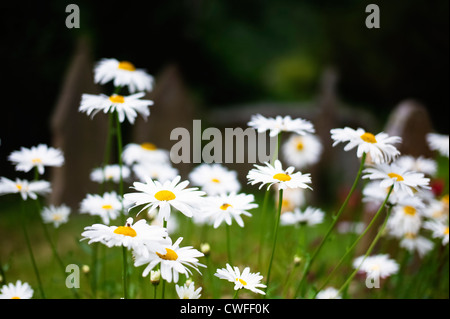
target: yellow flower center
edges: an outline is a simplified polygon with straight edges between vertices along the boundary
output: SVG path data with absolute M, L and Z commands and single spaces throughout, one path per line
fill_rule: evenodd
M 290 181 L 291 179 L 292 178 L 288 175 L 283 173 L 278 173 L 273 176 L 274 179 L 276 179 L 280 181 Z
M 114 207 L 113 206 L 109 204 L 106 204 L 101 207 L 101 208 L 106 210 L 110 210 Z
M 156 145 L 152 143 L 143 143 L 140 145 L 143 149 L 147 150 L 152 151 L 157 149 Z
M 54 214 L 52 217 L 52 220 L 57 221 L 58 221 L 62 220 L 62 216 L 58 214 Z
M 409 232 L 405 234 L 405 238 L 410 239 L 414 239 L 418 236 L 414 233 Z
M 118 226 L 114 231 L 115 234 L 120 234 L 126 236 L 135 237 L 137 234 L 135 230 L 129 226 Z
M 10 298 L 12 299 L 21 299 L 21 298 L 17 296 L 13 296 L 13 297 Z
M 247 285 L 247 282 L 240 278 L 236 278 L 236 281 L 238 281 L 245 286 Z
M 34 158 L 33 160 L 32 158 L 32 163 L 35 164 L 41 164 L 42 162 L 43 161 L 39 158 Z
M 120 95 L 113 95 L 109 97 L 109 100 L 113 103 L 124 103 L 124 97 Z
M 441 200 L 441 202 L 445 205 L 449 205 L 449 194 L 445 195 L 444 195 Z
M 404 179 L 401 175 L 394 173 L 390 173 L 387 175 L 391 178 L 396 178 L 398 182 L 399 181 L 404 181 Z
M 166 190 L 160 190 L 162 191 L 158 191 L 155 195 L 155 198 L 160 201 L 167 201 L 174 200 L 176 197 L 174 193 L 170 191 Z
M 449 235 L 449 227 L 447 226 L 444 230 L 444 235 Z
M 296 141 L 297 141 L 296 148 L 298 151 L 302 151 L 304 149 L 304 145 L 303 140 L 302 138 L 297 138 Z
M 136 70 L 135 66 L 131 63 L 127 61 L 121 61 L 118 66 L 119 69 L 130 71 L 134 71 Z
M 177 260 L 178 256 L 175 251 L 169 248 L 166 248 L 166 253 L 167 254 L 163 255 L 157 252 L 156 253 L 161 259 L 168 260 Z
M 225 211 L 226 209 L 227 211 L 228 207 L 232 207 L 233 206 L 227 203 L 224 203 L 224 204 L 220 206 L 220 209 Z
M 214 178 L 210 180 L 214 183 L 220 183 L 220 180 L 216 178 Z
M 405 214 L 412 216 L 415 216 L 416 214 L 416 209 L 414 207 L 410 206 L 405 206 L 403 209 Z
M 16 188 L 20 191 L 22 190 L 23 186 L 20 184 L 16 184 Z
M 368 143 L 374 144 L 378 142 L 377 141 L 374 135 L 370 133 L 367 132 L 363 134 L 360 137 L 362 140 Z

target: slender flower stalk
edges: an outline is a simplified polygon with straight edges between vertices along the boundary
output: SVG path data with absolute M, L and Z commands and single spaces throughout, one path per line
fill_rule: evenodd
M 123 200 L 124 195 L 123 174 L 123 162 L 122 155 L 123 145 L 122 141 L 121 124 L 119 119 L 119 115 L 116 111 L 116 134 L 117 140 L 118 156 L 120 172 L 119 186 L 119 190 L 120 200 L 122 208 L 121 209 L 121 215 L 123 220 L 125 217 L 124 210 L 125 212 Z
M 361 177 L 365 162 L 367 153 L 363 153 L 361 157 L 361 161 L 359 169 L 357 175 L 351 188 L 345 200 L 339 210 L 337 214 L 333 217 L 333 221 L 327 232 L 322 240 L 322 241 L 309 260 L 306 264 L 303 273 L 302 277 L 296 291 L 295 295 L 297 296 L 301 290 L 313 263 L 318 254 L 321 250 L 331 233 L 334 228 L 347 205 Z
M 230 224 L 229 226 L 227 223 L 226 228 L 226 234 L 227 246 L 228 262 L 231 263 L 232 263 L 231 245 Z
M 274 257 L 277 239 L 279 224 L 281 213 L 282 204 L 283 196 L 283 189 L 279 189 L 279 200 L 278 205 L 277 216 L 275 222 L 273 239 L 271 256 L 270 258 L 267 276 L 266 286 L 266 292 L 267 292 L 269 285 L 271 270 L 273 261 L 273 257 Z
M 389 206 L 385 219 L 376 236 L 367 250 L 360 264 L 359 265 L 353 272 L 341 287 L 338 291 L 337 295 L 338 295 L 348 286 L 351 281 L 355 276 L 359 270 L 364 261 L 371 253 L 373 249 L 381 237 L 386 227 L 392 207 L 393 206 Z M 391 189 L 392 191 L 392 186 Z
M 344 255 L 339 261 L 320 288 L 317 291 L 314 297 L 324 288 L 335 272 L 340 266 L 342 264 L 349 254 L 356 246 L 359 242 L 366 234 L 373 225 L 379 216 L 382 212 L 388 202 L 390 196 L 393 190 L 393 186 L 392 185 L 389 189 L 388 193 L 384 201 L 377 212 L 374 216 L 369 224 L 366 228 L 358 237 L 346 251 Z M 390 207 L 389 212 L 392 207 L 393 206 L 388 206 Z
M 123 276 L 122 274 L 123 280 L 123 293 L 124 299 L 128 299 L 128 278 L 127 257 L 127 248 L 124 246 L 122 246 L 123 265 Z
M 42 298 L 46 299 L 42 283 L 37 265 L 35 259 L 31 244 L 26 225 L 25 224 L 25 206 L 24 208 L 25 202 L 21 200 L 21 216 L 22 218 L 21 223 L 27 247 L 31 261 L 38 285 L 39 290 Z

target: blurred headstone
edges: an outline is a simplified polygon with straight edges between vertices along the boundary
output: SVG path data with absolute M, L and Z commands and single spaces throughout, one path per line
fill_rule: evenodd
M 396 145 L 402 155 L 411 155 L 415 157 L 423 156 L 426 157 L 431 157 L 432 153 L 426 140 L 426 134 L 432 132 L 432 123 L 428 112 L 425 106 L 414 100 L 408 99 L 400 103 L 391 114 L 388 120 L 385 131 L 392 136 L 400 136 L 403 140 L 400 145 Z
M 63 203 L 75 209 L 79 207 L 80 201 L 90 192 L 98 191 L 98 186 L 91 182 L 89 176 L 92 169 L 101 165 L 103 160 L 108 123 L 106 116 L 97 115 L 94 119 L 90 119 L 86 114 L 78 112 L 82 93 L 97 94 L 101 93 L 100 87 L 93 82 L 93 68 L 94 64 L 89 41 L 85 38 L 80 38 L 77 43 L 76 49 L 67 71 L 51 120 L 52 140 L 52 146 L 62 150 L 65 157 L 65 164 L 60 168 L 52 168 L 51 173 L 52 192 L 49 200 L 51 204 L 58 205 Z
M 153 143 L 159 148 L 170 151 L 171 147 L 178 141 L 171 141 L 170 136 L 173 129 L 179 127 L 185 128 L 191 132 L 191 140 L 192 138 L 192 132 L 193 120 L 197 118 L 200 119 L 201 115 L 195 115 L 195 104 L 188 91 L 178 68 L 175 64 L 170 64 L 163 69 L 160 75 L 156 77 L 154 90 L 146 94 L 143 99 L 149 99 L 154 101 L 154 105 L 150 107 L 151 114 L 146 121 L 141 117 L 137 118 L 135 123 L 132 128 L 131 138 L 131 142 L 136 143 Z M 182 175 L 187 174 L 190 169 L 191 165 L 182 163 L 174 166 L 178 169 Z

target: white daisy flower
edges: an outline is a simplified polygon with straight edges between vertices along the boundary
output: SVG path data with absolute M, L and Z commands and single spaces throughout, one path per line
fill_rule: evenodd
M 353 233 L 358 234 L 362 234 L 365 229 L 365 225 L 366 226 L 364 222 L 363 222 L 342 221 L 338 223 L 337 228 L 338 233 L 343 234 Z
M 268 131 L 271 137 L 276 136 L 283 131 L 288 132 L 292 132 L 301 135 L 305 135 L 309 133 L 314 133 L 315 131 L 314 127 L 312 123 L 306 120 L 299 118 L 293 119 L 289 116 L 281 117 L 283 116 L 276 116 L 276 118 L 267 118 L 259 114 L 252 116 L 250 121 L 247 124 L 255 129 L 260 133 Z
M 54 227 L 57 228 L 62 224 L 68 222 L 68 218 L 71 212 L 71 208 L 67 206 L 63 204 L 64 205 L 57 206 L 51 205 L 47 207 L 44 207 L 44 208 L 41 213 L 42 218 L 45 224 L 46 223 L 53 223 Z
M 176 290 L 177 294 L 180 299 L 198 299 L 201 297 L 201 293 L 202 287 L 199 287 L 199 288 L 195 290 L 195 286 L 193 282 L 188 283 L 190 284 L 186 284 L 186 283 L 182 286 L 175 285 Z
M 131 174 L 130 169 L 126 166 L 123 165 L 120 171 L 120 165 L 116 164 L 112 165 L 107 165 L 103 168 L 99 167 L 92 170 L 90 177 L 91 181 L 99 183 L 103 183 L 105 181 L 111 181 L 115 183 L 120 183 L 120 172 L 122 171 L 122 177 L 124 181 L 129 178 Z
M 448 157 L 449 157 L 449 135 L 446 135 L 434 133 L 429 133 L 426 135 L 426 139 L 431 150 L 437 151 L 438 152 L 442 155 Z
M 161 227 L 148 225 L 144 219 L 142 219 L 133 224 L 133 220 L 131 217 L 127 219 L 125 226 L 109 226 L 101 224 L 96 224 L 84 228 L 85 231 L 81 234 L 83 238 L 81 240 L 89 239 L 88 245 L 94 242 L 100 242 L 108 247 L 123 246 L 129 249 L 133 249 L 133 251 L 147 257 L 151 253 L 156 251 L 163 252 L 165 246 L 168 242 L 166 238 L 168 235 L 166 229 Z
M 168 180 L 173 180 L 178 174 L 179 176 L 179 171 L 175 168 L 170 165 L 171 164 L 159 163 L 144 162 L 142 163 L 133 165 L 132 169 L 135 175 L 139 181 L 144 182 L 147 177 L 153 180 L 157 180 L 163 183 Z
M 425 175 L 434 176 L 437 171 L 437 164 L 435 160 L 422 157 L 423 156 L 417 157 L 418 158 L 408 155 L 403 155 L 396 159 L 396 164 L 401 167 L 405 168 L 406 170 L 419 172 L 420 173 L 424 173 Z
M 171 206 L 188 217 L 192 217 L 194 213 L 198 208 L 204 198 L 200 197 L 206 194 L 196 188 L 186 188 L 190 181 L 184 181 L 180 183 L 181 177 L 177 176 L 172 180 L 168 180 L 163 183 L 146 178 L 146 183 L 134 182 L 132 187 L 139 192 L 125 194 L 124 198 L 134 203 L 134 207 L 144 205 L 144 206 L 140 211 L 147 209 L 149 209 L 150 214 L 154 209 L 159 208 L 159 212 L 158 214 L 160 218 L 167 221 L 170 216 Z
M 362 192 L 363 196 L 362 201 L 366 203 L 373 203 L 377 207 L 384 202 L 389 191 L 390 187 L 380 187 L 381 180 L 375 180 L 367 183 L 364 187 Z M 407 198 L 411 197 L 409 193 L 401 190 L 396 191 L 398 192 L 392 192 L 388 200 L 388 204 L 395 205 L 400 202 L 403 198 Z
M 260 190 L 265 184 L 269 184 L 268 189 L 274 184 L 278 184 L 279 189 L 294 188 L 307 188 L 312 189 L 307 183 L 311 183 L 311 179 L 310 174 L 302 174 L 301 172 L 297 172 L 293 173 L 295 167 L 291 166 L 284 170 L 283 171 L 282 167 L 280 160 L 276 160 L 273 167 L 270 163 L 266 162 L 266 166 L 253 165 L 257 168 L 256 169 L 252 169 L 248 172 L 247 178 L 250 184 L 255 185 L 253 184 L 261 183 Z
M 424 216 L 428 217 L 427 218 L 443 221 L 447 220 L 449 217 L 448 202 L 446 205 L 445 200 L 442 200 L 432 199 L 423 211 Z M 448 201 L 448 196 L 447 199 Z
M 317 163 L 320 159 L 322 152 L 323 148 L 322 144 L 317 136 L 309 134 L 303 136 L 299 135 L 292 135 L 282 146 L 282 151 L 287 164 L 292 165 L 299 169 L 313 165 Z
M 322 223 L 324 218 L 325 213 L 321 210 L 317 208 L 312 207 L 308 207 L 302 212 L 298 207 L 292 212 L 286 212 L 281 215 L 280 220 L 281 225 L 296 225 L 294 226 L 302 225 L 313 226 Z
M 97 63 L 94 69 L 94 79 L 95 83 L 105 84 L 110 81 L 113 81 L 114 86 L 117 87 L 127 86 L 130 93 L 133 93 L 139 91 L 150 91 L 153 89 L 154 79 L 151 75 L 147 74 L 145 70 L 136 68 L 133 64 L 127 61 L 119 61 L 110 57 L 109 59 L 103 59 Z
M 403 140 L 399 137 L 395 136 L 390 137 L 387 133 L 382 132 L 374 135 L 361 128 L 355 130 L 348 127 L 343 128 L 331 129 L 331 137 L 334 141 L 333 146 L 334 146 L 342 142 L 349 142 L 344 148 L 344 151 L 348 151 L 356 147 L 357 147 L 357 157 L 361 158 L 364 153 L 368 154 L 373 162 L 377 164 L 382 163 L 390 162 L 396 158 L 400 153 L 393 144 L 399 143 Z
M 245 288 L 253 292 L 265 295 L 264 291 L 257 288 L 266 288 L 266 285 L 260 283 L 263 278 L 258 271 L 258 273 L 250 273 L 250 268 L 248 267 L 244 268 L 243 272 L 241 273 L 239 267 L 231 267 L 227 262 L 226 268 L 218 269 L 214 275 L 221 279 L 224 279 L 235 284 L 234 290 Z
M 0 177 L 0 195 L 9 194 L 19 193 L 24 201 L 29 197 L 34 200 L 37 199 L 37 195 L 45 195 L 51 192 L 51 185 L 49 182 L 41 180 L 39 181 L 30 181 L 18 179 L 18 178 L 14 181 L 11 180 L 5 177 Z
M 231 226 L 233 218 L 240 227 L 245 227 L 241 215 L 253 216 L 247 211 L 258 207 L 258 205 L 254 203 L 254 196 L 241 193 L 242 194 L 237 194 L 233 192 L 233 193 L 207 197 L 201 212 L 197 213 L 205 216 L 204 218 L 211 220 L 214 228 L 218 228 L 223 222 Z
M 61 167 L 64 163 L 64 157 L 62 151 L 53 147 L 49 147 L 44 144 L 39 144 L 38 146 L 34 146 L 30 148 L 26 148 L 22 147 L 19 151 L 15 151 L 10 154 L 8 158 L 9 161 L 16 165 L 16 170 L 19 171 L 28 172 L 36 167 L 38 171 L 41 176 L 45 171 L 45 166 L 52 167 Z
M 169 243 L 165 245 L 165 249 L 164 254 L 160 252 L 151 253 L 144 255 L 135 250 L 133 254 L 135 261 L 134 266 L 138 267 L 145 264 L 148 264 L 144 270 L 142 276 L 146 277 L 151 270 L 160 263 L 161 277 L 168 282 L 172 282 L 177 283 L 179 279 L 179 274 L 183 274 L 187 277 L 193 274 L 188 267 L 192 268 L 199 272 L 198 267 L 206 267 L 206 266 L 198 262 L 198 258 L 204 256 L 204 254 L 190 246 L 183 247 L 179 247 L 179 245 L 183 239 L 181 236 L 173 245 L 170 238 L 168 238 Z
M 320 291 L 316 296 L 315 299 L 342 299 L 342 296 L 339 294 L 337 289 L 332 287 L 329 287 L 325 289 Z
M 3 285 L 0 291 L 0 299 L 31 299 L 33 295 L 34 292 L 30 285 L 26 282 L 22 283 L 21 280 L 17 280 L 15 284 L 11 283 L 7 285 Z
M 122 156 L 124 163 L 130 166 L 135 163 L 146 164 L 166 164 L 170 163 L 169 151 L 157 148 L 155 144 L 147 142 L 142 144 L 130 143 L 125 146 L 123 151 Z
M 103 195 L 93 194 L 89 194 L 81 201 L 80 206 L 80 213 L 86 213 L 95 216 L 99 216 L 104 224 L 109 225 L 111 220 L 115 220 L 121 214 L 122 208 L 122 204 L 120 200 L 120 196 L 114 191 L 109 193 L 104 193 Z
M 423 257 L 434 248 L 434 243 L 430 240 L 426 238 L 415 233 L 407 233 L 401 240 L 399 244 L 400 247 L 404 248 L 410 252 L 412 253 L 417 250 L 419 256 L 422 258 Z
M 404 191 L 414 197 L 414 193 L 422 189 L 430 189 L 429 184 L 430 180 L 429 178 L 425 178 L 423 173 L 418 173 L 413 171 L 409 171 L 404 168 L 399 166 L 395 163 L 389 164 L 382 163 L 365 169 L 362 173 L 367 173 L 361 178 L 365 179 L 376 180 L 381 180 L 380 187 L 385 188 L 390 188 L 393 184 L 393 192 Z
M 306 203 L 305 193 L 305 189 L 301 188 L 287 188 L 285 189 L 284 189 L 282 202 L 281 213 L 282 214 L 286 212 L 291 212 L 296 208 L 301 206 Z M 278 202 L 279 198 L 278 193 L 277 191 L 275 194 L 276 207 L 278 207 Z M 277 184 L 274 185 L 277 186 Z
M 92 119 L 98 112 L 102 111 L 105 113 L 117 111 L 120 123 L 124 122 L 125 118 L 132 124 L 134 124 L 135 119 L 139 113 L 145 120 L 150 114 L 149 106 L 153 105 L 153 101 L 149 100 L 140 100 L 146 93 L 136 93 L 136 94 L 125 96 L 114 94 L 110 96 L 107 96 L 103 94 L 98 95 L 86 94 L 82 95 L 81 103 L 79 109 L 80 112 L 85 112 L 89 117 L 92 113 Z
M 386 226 L 390 234 L 394 236 L 399 238 L 403 237 L 406 233 L 417 233 L 422 225 L 422 219 L 421 212 L 424 207 L 423 203 L 415 197 L 411 197 L 403 200 L 403 204 L 399 204 L 394 207 L 392 215 L 389 218 Z
M 429 220 L 431 221 L 426 221 L 423 226 L 423 228 L 427 229 L 432 231 L 432 237 L 435 238 L 441 238 L 442 240 L 442 245 L 447 245 L 449 242 L 449 229 L 448 220 L 447 223 L 446 223 L 434 220 Z
M 189 175 L 189 179 L 191 180 L 192 184 L 196 186 L 200 186 L 208 195 L 216 195 L 224 193 L 234 192 L 238 192 L 240 190 L 241 186 L 237 178 L 237 172 L 235 171 L 229 170 L 221 164 L 201 164 L 193 169 Z
M 364 261 L 364 256 L 357 257 L 353 262 L 353 266 L 355 269 L 359 267 L 359 271 L 365 272 L 368 278 L 385 278 L 397 273 L 399 271 L 399 267 L 398 263 L 394 260 L 389 258 L 389 254 L 378 254 L 380 255 L 368 256 Z

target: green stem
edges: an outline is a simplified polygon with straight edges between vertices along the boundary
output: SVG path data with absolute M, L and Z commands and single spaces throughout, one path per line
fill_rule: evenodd
M 119 119 L 119 115 L 117 111 L 115 111 L 116 123 L 117 136 L 117 141 L 118 157 L 120 173 L 119 184 L 119 190 L 121 206 L 121 215 L 124 220 L 124 207 L 123 198 L 124 194 L 123 175 L 123 170 L 122 172 L 123 167 L 122 152 L 123 145 L 122 141 L 121 124 Z M 123 224 L 126 221 L 122 220 Z
M 266 224 L 266 212 L 270 193 L 269 189 L 266 189 L 264 197 L 263 204 L 261 212 L 260 235 L 260 241 L 258 255 L 258 264 L 261 266 L 258 268 L 261 268 L 262 256 L 262 248 L 264 245 L 265 238 L 267 234 L 265 230 Z
M 346 288 L 357 273 L 362 265 L 366 259 L 371 253 L 373 249 L 384 232 L 392 207 L 390 205 L 384 221 L 377 234 L 373 241 L 366 252 L 360 264 L 353 272 L 350 276 L 341 287 L 338 292 L 337 295 L 338 295 Z
M 51 247 L 52 253 L 58 264 L 61 269 L 64 278 L 66 275 L 66 267 L 60 256 L 57 251 L 56 247 L 50 235 L 47 227 L 44 222 L 40 213 L 42 209 L 38 198 L 37 197 L 35 201 L 37 210 L 39 217 L 38 216 L 41 225 L 43 229 L 44 234 L 49 245 Z M 76 290 L 78 288 L 76 288 L 71 289 L 71 290 L 76 298 L 80 298 Z
M 161 276 L 162 286 L 162 299 L 165 299 L 165 282 L 166 284 L 165 278 L 164 280 Z
M 279 198 L 277 216 L 275 223 L 274 230 L 274 236 L 272 245 L 272 249 L 267 276 L 266 286 L 266 295 L 263 297 L 266 297 L 269 286 L 271 271 L 274 255 L 275 251 L 278 232 L 280 218 L 283 198 L 283 189 L 279 189 Z
M 31 244 L 26 225 L 25 216 L 25 204 L 23 200 L 22 199 L 21 208 L 21 219 L 22 217 L 21 223 L 27 247 L 30 257 L 35 274 L 38 283 L 38 287 L 42 298 L 46 299 L 38 268 L 36 263 Z
M 240 289 L 237 289 L 234 294 L 233 299 L 238 299 L 237 296 L 238 298 L 238 294 Z
M 124 246 L 122 246 L 123 265 L 123 291 L 124 299 L 128 299 L 127 278 L 127 274 L 128 272 L 127 265 L 127 248 Z
M 333 217 L 333 221 L 327 232 L 322 240 L 320 244 L 313 254 L 311 258 L 305 266 L 302 277 L 296 291 L 295 295 L 297 296 L 301 290 L 313 263 L 319 253 L 330 235 L 347 205 L 359 181 L 362 174 L 362 171 L 364 167 L 366 157 L 366 153 L 363 153 L 361 160 L 360 166 L 356 177 L 352 186 L 345 200 L 339 210 L 337 214 Z
M 232 257 L 231 250 L 231 244 L 230 227 L 231 229 L 230 225 L 226 224 L 226 233 L 227 249 L 228 261 L 231 265 L 232 264 L 232 260 L 231 255 Z
M 348 255 L 355 247 L 358 243 L 366 234 L 373 225 L 376 220 L 379 216 L 386 205 L 391 194 L 393 189 L 393 186 L 391 186 L 386 197 L 384 201 L 371 221 L 364 231 L 358 237 L 353 243 L 347 250 L 343 257 L 342 257 L 338 263 L 334 268 L 325 281 L 316 293 L 316 295 L 322 290 L 331 278 L 332 276 L 339 267 L 344 261 Z

